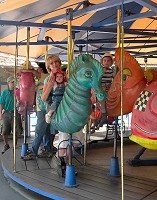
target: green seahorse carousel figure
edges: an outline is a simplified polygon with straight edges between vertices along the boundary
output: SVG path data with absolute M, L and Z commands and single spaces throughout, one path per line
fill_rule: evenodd
M 82 54 L 74 59 L 70 67 L 70 77 L 67 84 L 64 94 L 63 98 L 58 108 L 56 113 L 51 122 L 51 124 L 55 129 L 69 134 L 69 151 L 72 152 L 72 134 L 81 130 L 88 122 L 90 115 L 92 111 L 91 92 L 91 88 L 93 88 L 98 101 L 103 102 L 106 98 L 107 94 L 102 90 L 101 85 L 101 81 L 103 74 L 103 68 L 101 64 L 89 54 Z M 69 155 L 69 164 L 66 168 L 65 186 L 72 187 L 76 186 L 75 176 L 74 178 L 75 170 L 72 164 L 72 156 Z

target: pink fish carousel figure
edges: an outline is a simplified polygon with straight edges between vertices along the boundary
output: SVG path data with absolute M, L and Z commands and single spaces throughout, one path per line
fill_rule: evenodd
M 22 115 L 24 116 L 25 125 L 24 136 L 24 142 L 22 145 L 21 158 L 23 158 L 25 154 L 26 154 L 28 149 L 28 145 L 26 142 L 26 138 L 28 135 L 28 114 L 33 111 L 34 107 L 35 97 L 35 77 L 38 78 L 40 78 L 40 73 L 36 70 L 34 70 L 33 66 L 32 66 L 30 61 L 27 62 L 23 64 L 23 69 L 22 69 L 17 72 L 17 76 L 19 79 L 19 88 L 18 90 L 17 88 L 16 95 L 18 102 L 18 112 Z
M 28 111 L 33 111 L 34 107 L 35 97 L 35 77 L 38 78 L 40 78 L 40 73 L 36 70 L 34 70 L 33 65 L 32 67 L 30 60 L 28 63 L 28 69 L 26 69 L 26 63 L 23 64 L 23 69 L 22 69 L 17 72 L 17 76 L 19 79 L 19 89 L 16 90 L 16 96 L 18 100 L 17 106 L 19 107 L 18 112 L 23 115 L 25 114 L 26 107 Z
M 140 94 L 134 105 L 132 112 L 131 129 L 132 135 L 129 137 L 130 139 L 143 147 L 140 151 L 134 158 L 129 160 L 129 164 L 136 166 L 147 165 L 157 165 L 157 160 L 152 159 L 146 160 L 142 160 L 140 159 L 141 155 L 145 152 L 146 149 L 155 150 L 157 150 L 157 98 L 157 71 L 153 69 L 148 69 L 150 70 L 146 70 L 145 75 L 148 81 L 148 84 Z

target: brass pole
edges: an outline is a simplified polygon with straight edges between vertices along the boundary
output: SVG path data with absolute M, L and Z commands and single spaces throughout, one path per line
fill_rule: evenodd
M 66 10 L 67 21 L 68 29 L 68 59 L 67 74 L 67 78 L 71 77 L 70 76 L 70 66 L 72 62 L 74 53 L 74 35 L 72 33 L 72 26 L 73 14 L 73 10 L 74 9 L 70 8 Z
M 26 69 L 30 68 L 29 67 L 29 51 L 30 37 L 30 27 L 27 27 L 27 45 L 26 58 Z
M 147 58 L 144 58 L 145 66 L 145 72 L 147 69 Z
M 46 62 L 48 55 L 48 45 L 46 45 L 46 49 L 45 58 L 45 65 L 47 69 L 47 62 Z M 45 38 L 46 43 L 47 42 L 49 41 L 49 37 L 47 35 Z
M 121 25 L 121 180 L 122 196 L 122 200 L 124 200 L 124 152 L 123 141 L 124 143 L 123 138 L 123 100 L 124 102 L 123 95 L 123 77 L 124 61 L 124 33 L 123 18 L 123 14 L 124 10 L 123 5 L 123 0 L 122 1 L 122 7 L 121 11 L 122 9 Z
M 124 200 L 124 158 L 123 143 L 123 99 L 124 101 L 123 96 L 123 77 L 124 61 L 124 28 L 122 25 L 122 36 L 121 41 L 122 39 L 121 45 L 122 43 L 121 56 L 121 174 L 122 190 L 122 200 Z
M 83 162 L 85 166 L 86 164 L 86 160 L 87 146 L 87 137 L 89 129 L 89 124 L 87 123 L 84 128 L 85 132 L 84 137 L 84 154 L 83 159 L 84 157 L 84 162 Z
M 72 60 L 72 54 L 71 56 L 72 48 L 72 33 L 71 24 L 71 20 L 68 20 L 68 69 L 67 67 L 68 71 L 67 74 L 68 72 L 67 76 L 69 79 L 70 75 L 70 67 Z
M 72 38 L 71 53 L 71 60 L 70 58 L 71 62 L 70 64 L 71 64 L 74 56 L 74 39 Z
M 16 128 L 16 95 L 15 97 L 16 87 L 17 81 L 16 77 L 17 65 L 18 49 L 18 44 L 17 46 L 18 38 L 18 27 L 16 27 L 16 42 L 15 55 L 15 59 L 14 74 L 14 116 L 13 131 L 13 171 L 16 172 L 16 146 L 17 140 L 16 131 L 15 126 Z
M 121 37 L 121 11 L 119 8 L 117 11 L 117 48 L 120 47 Z

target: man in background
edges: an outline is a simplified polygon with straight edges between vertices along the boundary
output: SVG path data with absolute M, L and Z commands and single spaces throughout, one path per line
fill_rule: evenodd
M 2 154 L 4 154 L 10 147 L 8 143 L 8 136 L 11 132 L 11 131 L 13 132 L 14 114 L 14 77 L 11 76 L 7 78 L 7 82 L 8 86 L 7 89 L 3 90 L 0 97 L 0 120 L 4 121 L 3 122 L 3 127 L 2 132 L 4 143 L 4 147 L 2 151 Z M 21 133 L 22 127 L 21 116 L 17 111 L 16 114 L 16 125 L 15 129 L 16 135 L 16 145 L 17 143 L 17 135 Z

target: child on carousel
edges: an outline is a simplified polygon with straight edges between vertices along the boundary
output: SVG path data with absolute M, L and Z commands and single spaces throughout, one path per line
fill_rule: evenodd
M 49 110 L 48 112 L 45 116 L 45 121 L 48 123 L 50 123 L 52 118 L 58 107 L 61 101 L 64 94 L 66 84 L 67 84 L 66 78 L 64 72 L 61 70 L 57 70 L 57 71 L 54 75 L 55 80 L 54 82 L 52 96 L 52 102 L 50 106 L 51 107 L 47 109 Z

